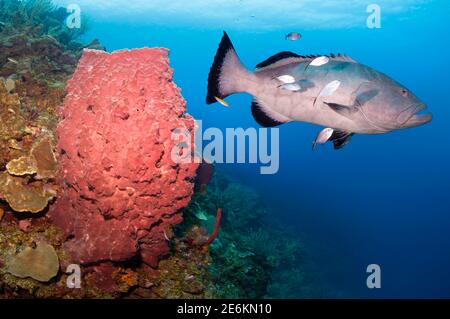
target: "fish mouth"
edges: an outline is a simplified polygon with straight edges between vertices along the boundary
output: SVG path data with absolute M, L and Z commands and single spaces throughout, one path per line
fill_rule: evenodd
M 428 108 L 425 104 L 420 104 L 418 105 L 412 106 L 408 108 L 400 114 L 397 120 L 401 128 L 411 128 L 423 125 L 428 123 L 432 121 L 433 117 L 431 113 L 425 113 L 419 114 Z

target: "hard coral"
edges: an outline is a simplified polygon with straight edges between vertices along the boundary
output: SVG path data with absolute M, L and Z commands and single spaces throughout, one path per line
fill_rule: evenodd
M 152 266 L 157 266 L 159 257 L 168 253 L 167 234 L 172 226 L 182 221 L 180 210 L 188 204 L 193 192 L 193 182 L 198 164 L 175 164 L 170 153 L 178 142 L 172 140 L 172 131 L 176 129 L 194 130 L 194 120 L 186 112 L 186 106 L 178 88 L 172 82 L 172 71 L 169 66 L 167 49 L 140 49 L 129 51 L 121 51 L 110 54 L 100 51 L 86 50 L 73 77 L 68 83 L 68 92 L 61 115 L 62 119 L 57 130 L 59 141 L 59 160 L 62 167 L 59 179 L 65 185 L 61 196 L 51 208 L 49 214 L 54 223 L 62 227 L 71 239 L 66 245 L 76 262 L 85 264 L 112 261 L 124 261 L 139 253 L 144 262 Z
M 31 175 L 36 173 L 37 171 L 37 165 L 34 159 L 34 158 L 27 156 L 23 156 L 21 157 L 13 160 L 8 163 L 6 167 L 9 174 L 17 176 Z
M 56 39 L 50 34 L 68 32 L 74 35 L 80 31 L 69 31 L 63 22 L 68 13 L 53 6 L 51 0 L 5 0 L 0 2 L 0 124 L 0 172 L 7 169 L 6 173 L 2 172 L 2 180 L 7 182 L 0 191 L 0 199 L 7 201 L 15 212 L 39 212 L 46 208 L 49 199 L 55 195 L 54 191 L 46 191 L 56 185 L 51 185 L 56 174 L 56 163 L 53 151 L 53 135 L 57 122 L 56 110 L 62 103 L 65 92 L 65 83 L 72 75 L 81 52 L 81 45 L 75 45 L 73 36 L 68 43 Z M 30 176 L 36 174 L 36 178 L 44 181 L 38 183 Z M 7 172 L 11 176 L 6 178 Z M 19 179 L 18 176 L 27 176 Z
M 22 278 L 30 277 L 41 282 L 47 282 L 57 275 L 59 268 L 59 260 L 54 248 L 50 245 L 46 243 L 37 243 L 36 247 L 27 247 L 20 253 L 9 260 L 7 264 L 7 271 L 17 277 Z
M 31 150 L 31 156 L 23 156 L 9 162 L 6 167 L 9 174 L 16 176 L 32 175 L 37 173 L 39 179 L 47 179 L 54 178 L 56 174 L 58 166 L 57 167 L 57 162 L 50 139 L 48 137 L 44 137 L 36 143 Z
M 53 226 L 47 224 L 41 219 L 33 219 L 32 225 L 28 225 L 26 232 L 20 230 L 17 221 L 11 218 L 5 218 L 1 224 L 0 239 L 0 261 L 3 261 L 3 266 L 0 265 L 0 281 L 5 289 L 0 292 L 0 299 L 5 298 L 57 298 L 63 295 L 68 295 L 75 292 L 74 289 L 66 291 L 66 283 L 64 278 L 59 276 L 53 278 L 48 282 L 42 282 L 32 278 L 37 272 L 41 277 L 43 273 L 53 275 L 58 264 L 55 261 L 55 257 L 47 245 L 53 247 L 57 255 L 57 260 L 64 264 L 67 259 L 66 255 L 61 246 L 64 237 L 60 230 Z M 23 254 L 32 251 L 42 253 L 42 245 L 44 245 L 45 262 L 40 261 L 40 257 L 34 261 L 28 260 L 29 256 L 25 258 L 25 265 L 13 265 L 13 260 L 19 256 L 23 257 Z M 13 273 L 21 277 L 28 277 L 26 278 L 20 278 L 10 273 Z M 38 269 L 44 266 L 46 270 Z M 8 268 L 12 272 L 8 273 Z M 48 278 L 38 278 L 43 280 Z
M 35 144 L 31 151 L 31 155 L 34 160 L 36 164 L 36 171 L 39 179 L 49 179 L 55 177 L 58 169 L 57 162 L 55 155 L 53 152 L 53 146 L 49 137 L 44 137 Z
M 6 200 L 11 207 L 13 209 L 17 212 L 24 212 L 39 213 L 47 207 L 49 201 L 53 198 L 54 194 L 46 191 L 41 182 L 35 182 L 29 183 L 28 178 L 16 177 L 9 175 L 5 172 L 1 172 L 0 175 L 0 198 Z

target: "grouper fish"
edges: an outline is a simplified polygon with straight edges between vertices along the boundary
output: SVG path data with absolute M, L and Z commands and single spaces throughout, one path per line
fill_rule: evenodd
M 234 93 L 247 93 L 253 96 L 251 110 L 256 121 L 263 127 L 273 127 L 293 121 L 313 123 L 332 131 L 328 140 L 333 142 L 336 150 L 346 145 L 354 134 L 381 134 L 401 129 L 416 127 L 432 121 L 432 114 L 418 114 L 427 107 L 412 92 L 386 75 L 360 63 L 345 55 L 333 54 L 322 56 L 313 55 L 303 56 L 290 52 L 281 52 L 260 63 L 253 72 L 246 69 L 240 61 L 228 35 L 225 31 L 210 71 L 208 82 L 207 104 L 212 104 Z M 294 85 L 296 89 L 288 89 Z

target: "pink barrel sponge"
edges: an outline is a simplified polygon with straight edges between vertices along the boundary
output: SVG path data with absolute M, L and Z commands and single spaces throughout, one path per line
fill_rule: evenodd
M 76 263 L 88 264 L 123 261 L 139 255 L 145 263 L 155 267 L 160 257 L 168 253 L 168 239 L 172 226 L 182 221 L 181 211 L 189 202 L 193 193 L 193 183 L 198 165 L 194 163 L 177 164 L 172 159 L 171 153 L 177 143 L 172 137 L 172 132 L 177 129 L 194 131 L 194 119 L 186 113 L 186 104 L 173 80 L 166 49 L 143 49 L 118 51 L 111 54 L 102 51 L 86 50 L 72 79 L 68 82 L 67 89 L 68 94 L 61 111 L 61 122 L 57 128 L 61 184 L 63 188 L 58 199 L 50 209 L 49 216 L 54 223 L 65 230 L 67 237 L 66 248 Z

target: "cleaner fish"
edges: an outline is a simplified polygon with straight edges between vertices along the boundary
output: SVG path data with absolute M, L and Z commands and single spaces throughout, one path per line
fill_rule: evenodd
M 333 142 L 335 149 L 339 149 L 346 145 L 354 134 L 381 134 L 401 129 L 416 127 L 432 121 L 432 114 L 418 114 L 427 107 L 411 91 L 382 73 L 360 63 L 345 55 L 335 54 L 324 56 L 311 55 L 303 56 L 290 52 L 281 52 L 258 64 L 253 72 L 246 69 L 240 61 L 228 35 L 225 31 L 210 71 L 208 82 L 208 91 L 206 101 L 209 104 L 217 102 L 217 97 L 223 99 L 234 93 L 248 93 L 254 97 L 251 110 L 256 121 L 263 127 L 273 127 L 293 121 L 313 123 L 333 130 L 329 140 Z M 298 90 L 289 90 L 280 85 L 280 79 L 289 79 L 289 85 L 297 84 Z M 326 63 L 315 63 L 319 57 Z M 318 66 L 311 67 L 311 63 Z

